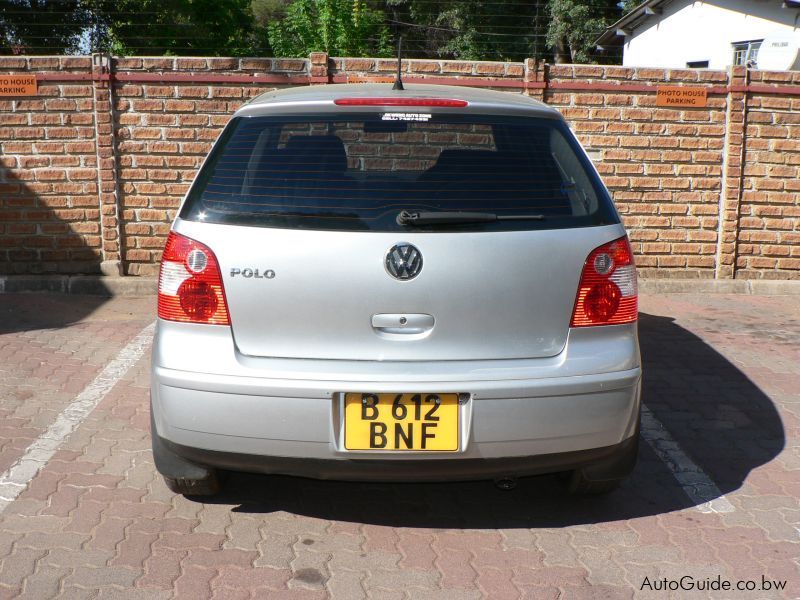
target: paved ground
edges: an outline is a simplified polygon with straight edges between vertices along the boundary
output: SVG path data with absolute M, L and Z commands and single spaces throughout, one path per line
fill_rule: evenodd
M 708 591 L 654 591 L 685 576 L 684 583 L 750 580 L 761 590 L 762 579 L 787 581 L 785 590 L 713 592 L 712 597 L 773 598 L 800 597 L 800 303 L 796 297 L 674 295 L 642 298 L 642 329 L 647 419 L 638 468 L 621 490 L 598 500 L 565 499 L 554 476 L 524 480 L 514 492 L 501 492 L 488 483 L 449 485 L 371 485 L 318 482 L 251 475 L 232 475 L 224 495 L 206 504 L 170 494 L 154 471 L 148 441 L 147 354 L 132 366 L 17 497 L 0 512 L 0 598 L 94 598 L 442 598 L 707 597 Z M 0 474 L 8 470 L 116 355 L 152 320 L 153 300 L 0 294 Z

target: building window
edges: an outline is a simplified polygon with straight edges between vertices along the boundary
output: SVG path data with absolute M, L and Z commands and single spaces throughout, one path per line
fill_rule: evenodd
M 755 66 L 757 63 L 757 58 L 759 49 L 763 40 L 752 40 L 750 41 L 736 42 L 732 44 L 734 50 L 733 61 L 733 65 L 742 65 Z
M 703 61 L 690 61 L 686 63 L 687 68 L 707 68 L 709 67 L 709 63 L 708 59 Z

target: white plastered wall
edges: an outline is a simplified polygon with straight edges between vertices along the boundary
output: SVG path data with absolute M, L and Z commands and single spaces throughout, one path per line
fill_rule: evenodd
M 793 32 L 800 38 L 800 10 L 783 8 L 780 0 L 724 0 L 704 1 L 676 0 L 665 5 L 662 14 L 650 17 L 626 37 L 623 62 L 625 66 L 685 68 L 688 62 L 708 60 L 710 69 L 724 69 L 732 64 L 733 56 L 732 43 L 737 42 L 762 39 L 775 31 Z

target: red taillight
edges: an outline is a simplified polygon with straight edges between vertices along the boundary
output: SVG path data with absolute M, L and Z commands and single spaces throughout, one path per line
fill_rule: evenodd
M 335 104 L 341 106 L 390 106 L 413 107 L 445 107 L 462 108 L 468 106 L 468 101 L 453 99 L 431 98 L 397 97 L 363 97 L 361 98 L 338 98 L 334 100 Z
M 638 316 L 638 298 L 636 272 L 632 253 L 627 237 L 623 237 L 597 248 L 590 253 L 584 265 L 572 317 L 570 327 L 622 324 L 636 321 Z
M 207 246 L 171 231 L 168 237 L 163 255 L 159 277 L 158 300 L 158 317 L 167 320 L 185 322 L 229 325 L 230 323 L 220 269 L 214 254 Z

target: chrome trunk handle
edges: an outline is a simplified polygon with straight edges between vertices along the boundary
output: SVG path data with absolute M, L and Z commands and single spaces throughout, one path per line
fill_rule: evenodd
M 420 334 L 428 331 L 434 327 L 434 316 L 427 314 L 399 313 L 373 314 L 371 322 L 373 328 L 383 333 L 400 334 Z

